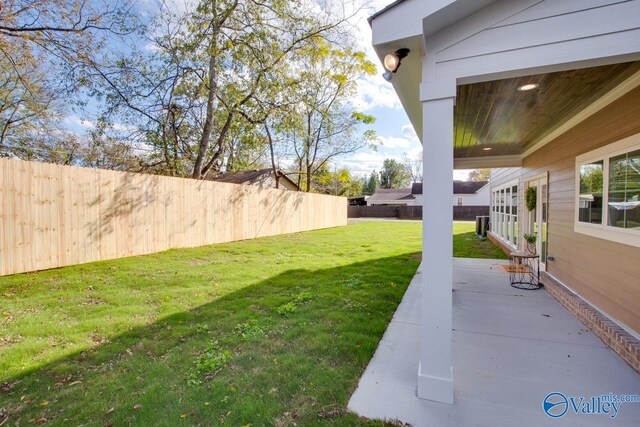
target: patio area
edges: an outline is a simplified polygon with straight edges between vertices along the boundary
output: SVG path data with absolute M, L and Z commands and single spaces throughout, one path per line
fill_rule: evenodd
M 569 399 L 564 416 L 553 419 L 544 413 L 542 403 L 546 396 L 553 392 L 563 393 L 567 398 L 575 397 L 575 403 L 591 403 L 591 397 L 606 394 L 640 394 L 640 377 L 543 289 L 532 291 L 514 289 L 509 284 L 509 275 L 502 267 L 507 261 L 454 258 L 453 279 L 453 367 L 455 403 L 451 405 L 418 399 L 416 393 L 419 352 L 420 289 L 421 272 L 416 274 L 349 403 L 349 410 L 372 419 L 397 420 L 417 426 L 510 426 L 569 425 L 600 426 L 605 425 L 640 426 L 640 403 L 622 403 L 614 419 L 610 414 L 576 414 Z

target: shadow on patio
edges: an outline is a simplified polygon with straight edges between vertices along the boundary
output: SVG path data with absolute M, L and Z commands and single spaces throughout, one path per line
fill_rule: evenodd
M 536 426 L 549 424 L 594 426 L 611 425 L 640 426 L 640 403 L 623 403 L 614 419 L 607 414 L 591 415 L 576 414 L 569 403 L 565 416 L 555 419 L 549 418 L 542 409 L 542 402 L 549 393 L 560 392 L 567 396 L 591 398 L 605 394 L 638 394 L 640 390 L 640 377 L 544 290 L 527 291 L 510 288 L 508 274 L 501 268 L 507 261 L 454 258 L 453 329 L 453 366 L 455 403 L 451 405 L 417 399 L 416 392 L 419 356 L 420 272 L 416 274 L 349 404 L 349 409 L 368 418 L 395 419 L 417 426 Z

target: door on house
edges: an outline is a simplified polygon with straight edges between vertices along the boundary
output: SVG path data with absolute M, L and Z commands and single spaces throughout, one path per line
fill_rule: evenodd
M 540 267 L 541 271 L 546 270 L 547 246 L 548 195 L 548 175 L 544 174 L 536 177 L 526 182 L 526 187 L 532 187 L 536 189 L 536 207 L 526 215 L 527 221 L 525 231 L 527 233 L 535 233 L 537 237 L 536 244 L 536 250 L 540 257 Z

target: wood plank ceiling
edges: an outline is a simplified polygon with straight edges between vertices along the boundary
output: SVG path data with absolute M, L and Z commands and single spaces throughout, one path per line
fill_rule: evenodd
M 491 81 L 458 86 L 454 120 L 454 157 L 459 158 L 520 154 L 583 109 L 640 69 L 640 62 L 626 63 Z M 519 91 L 518 87 L 529 83 L 539 84 L 538 88 L 528 91 Z

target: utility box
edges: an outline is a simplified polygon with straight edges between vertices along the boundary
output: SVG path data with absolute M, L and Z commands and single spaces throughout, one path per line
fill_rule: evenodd
M 489 227 L 489 216 L 477 216 L 476 219 L 476 233 L 479 237 L 484 238 L 488 237 L 487 236 L 487 232 Z

